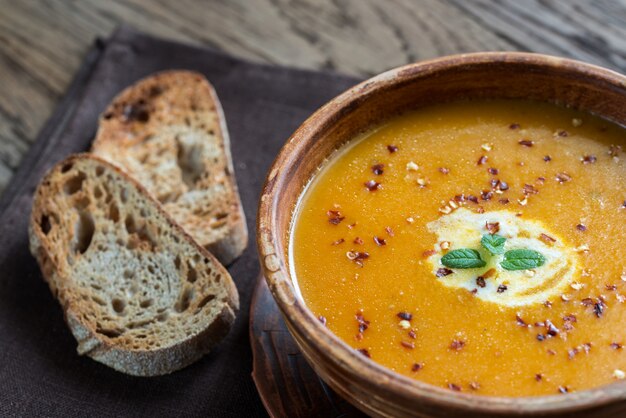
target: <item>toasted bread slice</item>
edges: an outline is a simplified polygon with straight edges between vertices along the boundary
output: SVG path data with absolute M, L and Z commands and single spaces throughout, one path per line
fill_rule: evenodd
M 167 212 L 201 245 L 208 249 L 226 266 L 240 255 L 246 247 L 248 235 L 243 211 L 234 176 L 229 139 L 221 106 L 213 88 L 201 74 L 187 71 L 167 71 L 145 78 L 119 94 L 101 116 L 99 127 L 92 149 L 93 153 L 121 167 L 138 180 L 164 207 Z
M 94 156 L 84 154 L 72 156 L 55 166 L 41 182 L 35 194 L 29 229 L 30 251 L 38 260 L 45 279 L 63 308 L 66 321 L 78 342 L 78 351 L 121 372 L 142 376 L 163 375 L 179 369 L 195 361 L 205 354 L 228 333 L 239 306 L 238 293 L 229 273 L 207 250 L 200 246 L 169 217 L 143 187 L 118 168 Z

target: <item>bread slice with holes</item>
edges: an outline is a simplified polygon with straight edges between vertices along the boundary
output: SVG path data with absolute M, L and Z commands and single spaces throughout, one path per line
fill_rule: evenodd
M 118 168 L 96 157 L 86 154 L 72 156 L 55 166 L 45 177 L 36 190 L 29 227 L 30 249 L 38 261 L 46 281 L 63 308 L 67 324 L 78 342 L 78 352 L 124 373 L 141 376 L 162 375 L 183 368 L 211 350 L 229 331 L 239 306 L 238 293 L 229 273 L 207 250 L 200 246 L 173 221 L 143 187 Z
M 164 207 L 167 212 L 201 245 L 208 249 L 227 266 L 246 249 L 248 236 L 243 210 L 235 181 L 228 134 L 220 103 L 213 88 L 201 74 L 187 71 L 167 71 L 150 76 L 121 92 L 101 116 L 98 131 L 92 147 L 93 153 L 120 166 L 139 181 Z

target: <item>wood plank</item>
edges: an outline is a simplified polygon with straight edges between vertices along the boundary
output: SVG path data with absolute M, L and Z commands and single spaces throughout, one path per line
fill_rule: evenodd
M 97 36 L 106 36 L 119 24 L 126 23 L 148 33 L 181 41 L 211 46 L 244 58 L 262 62 L 313 69 L 329 69 L 363 77 L 406 63 L 447 54 L 489 50 L 525 50 L 571 57 L 626 71 L 626 0 L 524 0 L 449 0 L 387 0 L 236 0 L 232 1 L 166 0 L 87 0 L 71 2 L 63 0 L 0 1 L 0 179 L 0 193 L 39 130 L 67 87 L 85 52 Z

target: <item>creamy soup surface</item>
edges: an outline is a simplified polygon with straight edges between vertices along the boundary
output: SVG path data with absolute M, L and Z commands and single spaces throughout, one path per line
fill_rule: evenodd
M 290 266 L 304 301 L 319 320 L 355 350 L 398 373 L 454 391 L 501 396 L 526 396 L 568 393 L 606 384 L 626 378 L 626 152 L 625 129 L 585 113 L 534 102 L 495 100 L 438 105 L 400 115 L 348 144 L 321 169 L 304 193 L 294 215 L 290 240 Z

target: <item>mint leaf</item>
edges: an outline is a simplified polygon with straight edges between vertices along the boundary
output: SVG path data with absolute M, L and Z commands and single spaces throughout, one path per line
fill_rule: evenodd
M 451 268 L 466 269 L 483 267 L 487 264 L 482 259 L 479 252 L 473 249 L 456 249 L 445 254 L 441 259 L 441 263 L 445 266 Z
M 525 270 L 535 268 L 543 265 L 546 261 L 544 256 L 540 253 L 536 251 L 528 249 L 517 249 L 508 251 L 504 255 L 504 259 L 501 263 L 501 267 L 507 270 Z
M 506 241 L 505 237 L 495 234 L 486 234 L 482 236 L 481 242 L 482 246 L 486 249 L 493 255 L 500 254 L 504 254 L 504 245 Z

